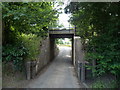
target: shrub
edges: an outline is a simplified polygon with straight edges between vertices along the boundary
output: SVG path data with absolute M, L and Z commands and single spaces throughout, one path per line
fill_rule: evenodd
M 38 56 L 38 55 L 40 52 L 39 47 L 40 49 L 41 37 L 36 36 L 38 35 L 32 34 L 28 34 L 28 35 L 26 34 L 22 34 L 20 37 L 20 41 L 21 39 L 23 44 L 24 44 L 28 51 L 28 54 L 26 56 L 26 60 L 36 60 Z
M 3 60 L 1 60 L 5 63 L 12 62 L 14 66 L 15 70 L 19 70 L 20 71 L 24 70 L 24 66 L 25 60 L 36 60 L 38 56 L 38 55 L 40 52 L 39 48 L 40 44 L 41 38 L 36 35 L 32 34 L 27 34 L 29 35 L 25 34 L 20 34 L 22 35 L 18 35 L 17 38 L 17 42 L 16 42 L 13 44 L 7 44 L 3 46 L 2 54 Z
M 117 85 L 116 80 L 111 81 L 107 82 L 107 83 L 99 80 L 97 81 L 94 83 L 93 83 L 91 87 L 94 88 L 118 88 Z
M 22 71 L 24 67 L 24 58 L 27 54 L 27 50 L 20 42 L 19 44 L 15 44 L 15 45 L 8 44 L 4 46 L 3 45 L 2 51 L 3 49 L 2 55 L 3 59 L 2 57 L 2 61 L 6 63 L 11 62 L 13 63 L 15 70 L 17 70 Z

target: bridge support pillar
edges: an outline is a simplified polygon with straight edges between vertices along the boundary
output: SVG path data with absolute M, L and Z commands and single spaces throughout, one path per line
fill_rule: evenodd
M 78 76 L 81 82 L 84 82 L 85 80 L 85 67 L 84 66 L 85 62 L 83 58 L 84 58 L 84 53 L 82 49 L 82 45 L 81 42 L 80 37 L 76 36 L 74 36 L 74 65 L 78 74 Z
M 52 61 L 54 59 L 55 55 L 55 49 L 54 51 L 55 45 L 55 38 L 50 38 L 50 60 Z
M 72 37 L 72 64 L 75 65 L 74 62 L 75 64 L 75 58 L 74 57 L 75 53 L 74 50 L 75 52 L 74 48 L 75 50 L 74 45 L 75 47 L 74 41 L 74 37 Z

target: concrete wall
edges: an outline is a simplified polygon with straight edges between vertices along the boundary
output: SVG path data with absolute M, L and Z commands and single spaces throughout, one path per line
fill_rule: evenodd
M 31 61 L 26 63 L 26 67 L 27 77 L 28 80 L 35 77 L 47 64 L 53 60 L 58 53 L 58 50 L 56 45 L 55 44 L 54 39 L 50 39 L 48 36 L 46 39 L 42 40 L 42 42 L 40 46 L 40 54 L 38 55 L 38 59 L 35 61 Z
M 75 56 L 74 57 L 75 61 L 75 65 L 79 60 L 80 63 L 84 62 L 84 51 L 82 50 L 82 46 L 81 42 L 80 37 L 76 36 L 74 38 L 74 50 Z
M 36 72 L 37 74 L 40 70 L 41 71 L 42 68 L 50 62 L 50 54 L 49 56 L 50 50 L 50 40 L 48 36 L 46 39 L 42 40 L 42 42 L 40 48 L 40 53 L 38 57 L 36 68 Z
M 51 30 L 50 29 L 49 34 L 74 34 L 75 33 L 73 29 L 69 29 L 67 30 Z
M 82 50 L 82 46 L 81 42 L 80 37 L 76 36 L 74 36 L 74 66 L 77 73 L 77 75 L 79 79 L 79 80 L 83 82 L 85 79 L 85 70 L 84 63 L 85 65 L 84 56 L 84 51 Z

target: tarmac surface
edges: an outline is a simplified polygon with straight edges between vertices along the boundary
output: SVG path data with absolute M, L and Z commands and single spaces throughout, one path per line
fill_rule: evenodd
M 71 47 L 68 47 L 63 46 L 59 47 L 60 51 L 58 55 L 48 67 L 43 73 L 33 80 L 29 82 L 29 84 L 25 87 L 28 88 L 81 88 L 75 73 L 74 68 L 72 64 L 71 53 L 70 55 L 71 49 Z

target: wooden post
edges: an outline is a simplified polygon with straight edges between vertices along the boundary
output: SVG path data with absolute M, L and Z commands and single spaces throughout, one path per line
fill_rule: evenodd
M 31 78 L 31 61 L 27 61 L 29 62 L 26 62 L 26 74 L 27 80 L 30 80 Z
M 93 77 L 95 76 L 94 70 L 95 71 L 96 60 L 92 60 L 92 71 L 93 75 L 92 73 Z
M 81 68 L 81 82 L 84 82 L 85 80 L 85 63 L 82 63 Z
M 33 79 L 35 77 L 36 73 L 36 61 L 32 61 L 31 64 L 31 78 Z
M 81 69 L 79 60 L 77 63 L 79 64 L 77 64 L 78 68 L 77 70 L 78 74 L 78 79 L 80 80 L 81 79 L 80 74 L 81 74 L 81 70 L 79 69 Z

